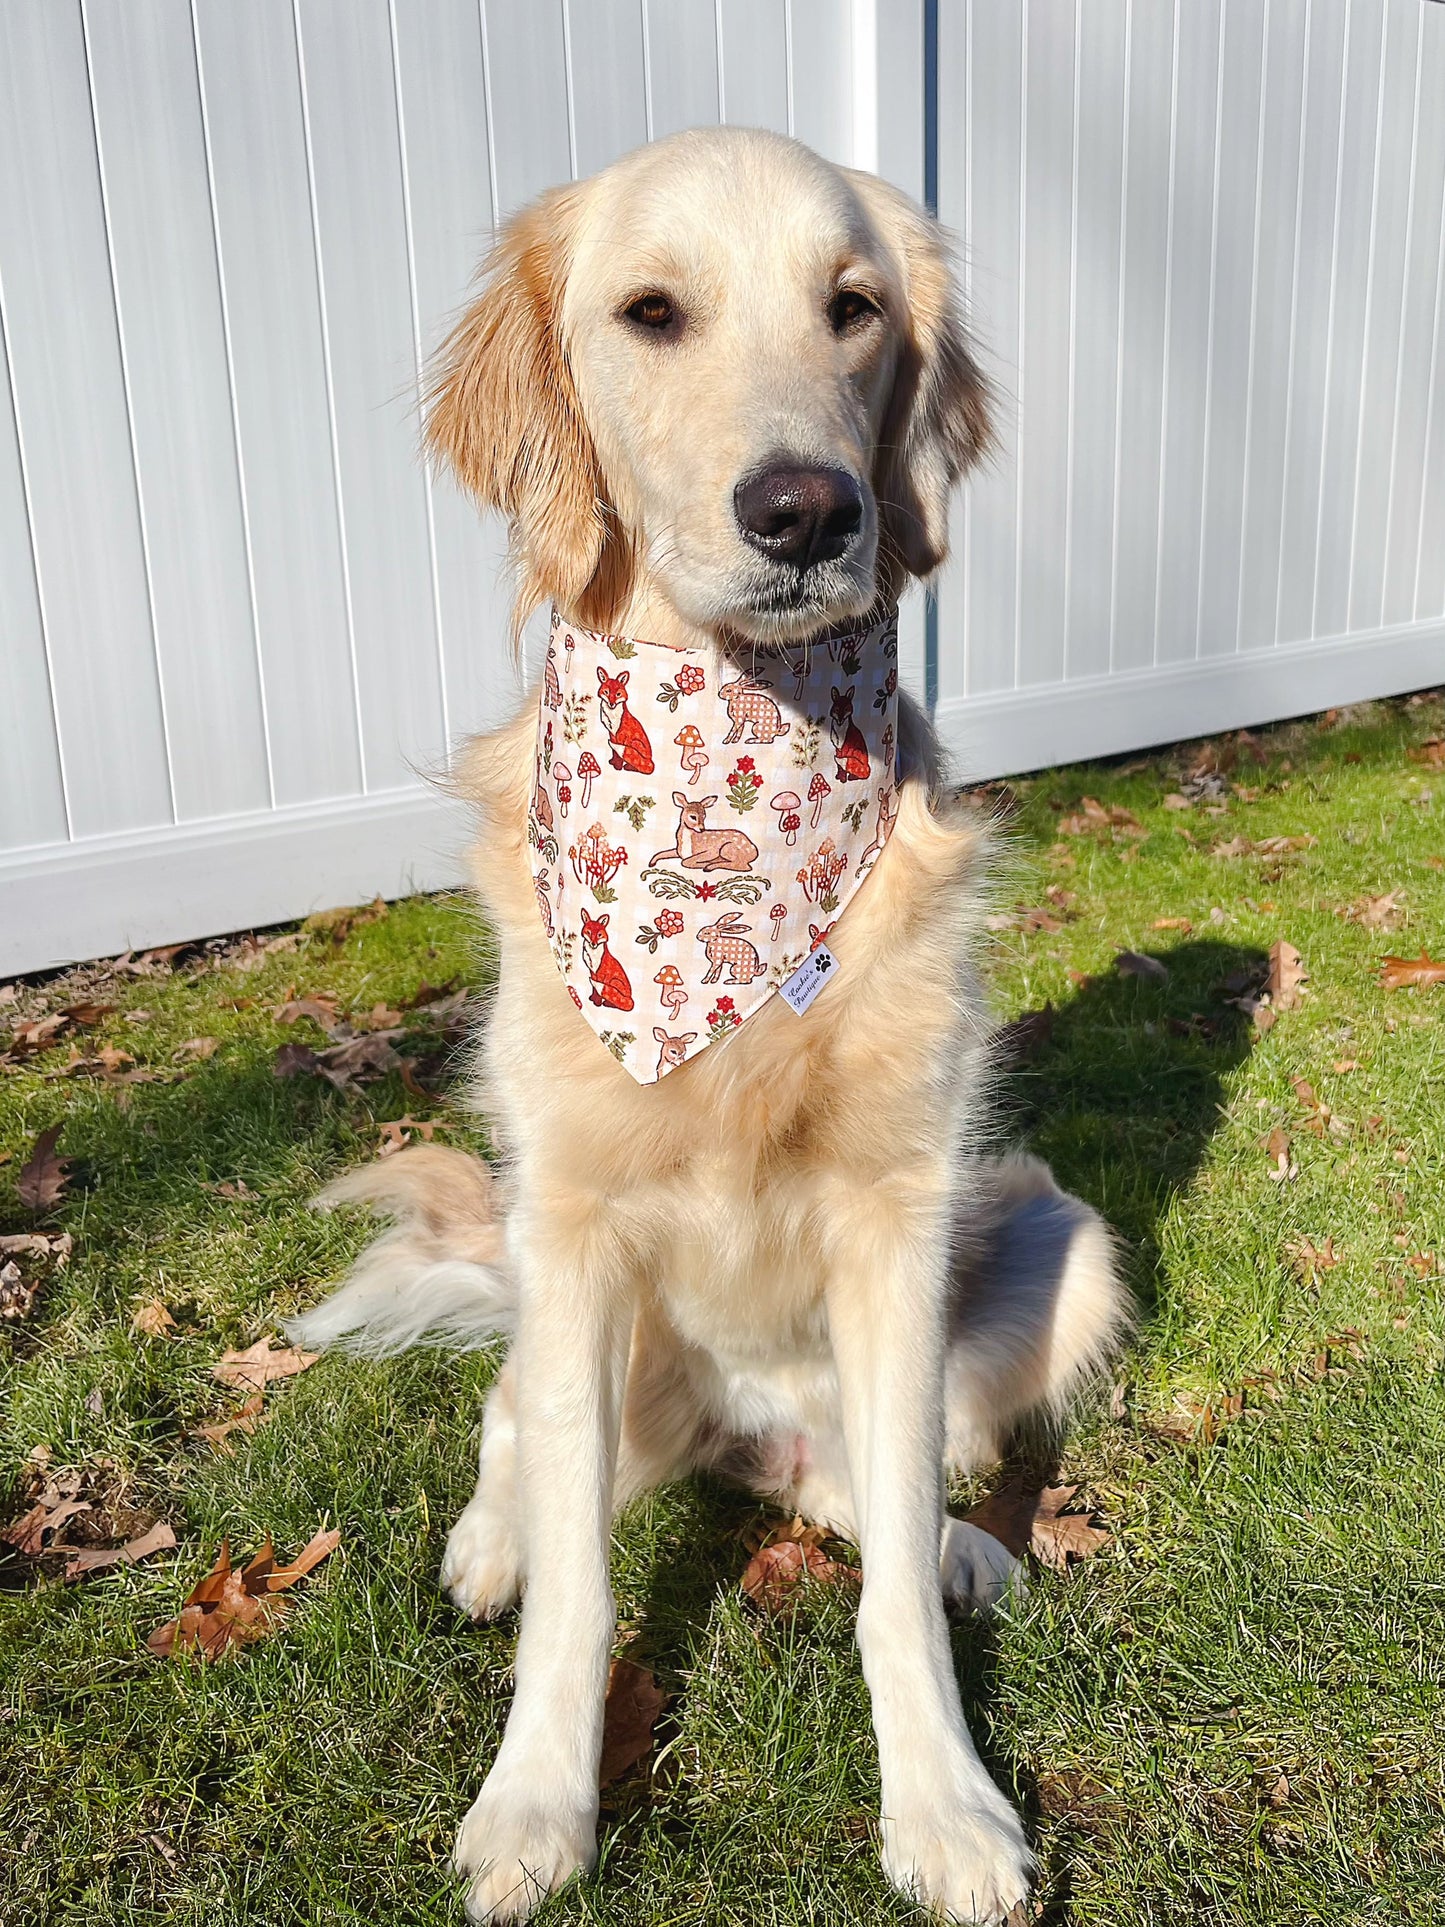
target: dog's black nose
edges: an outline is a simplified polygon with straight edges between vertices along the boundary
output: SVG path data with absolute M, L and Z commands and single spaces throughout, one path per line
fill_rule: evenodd
M 735 514 L 745 541 L 771 558 L 805 569 L 816 563 L 839 558 L 855 539 L 863 520 L 863 496 L 857 480 L 844 469 L 779 464 L 768 467 L 739 483 L 735 491 Z

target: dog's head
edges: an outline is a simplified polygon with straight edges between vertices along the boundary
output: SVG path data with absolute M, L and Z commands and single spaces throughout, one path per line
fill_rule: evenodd
M 791 641 L 862 613 L 944 559 L 949 490 L 989 441 L 987 391 L 969 348 L 943 231 L 902 194 L 873 177 L 832 166 L 795 142 L 762 133 L 720 129 L 687 133 L 637 151 L 589 181 L 552 191 L 509 221 L 487 265 L 482 291 L 443 349 L 429 396 L 427 438 L 483 504 L 508 516 L 520 573 L 520 614 L 549 598 L 589 626 L 611 631 L 643 587 L 690 624 L 764 644 Z

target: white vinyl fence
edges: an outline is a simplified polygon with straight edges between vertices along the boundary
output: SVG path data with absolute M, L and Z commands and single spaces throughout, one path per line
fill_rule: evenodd
M 1425 0 L 574 0 L 4 0 L 0 39 L 0 973 L 278 919 L 322 905 L 455 880 L 462 829 L 420 775 L 513 704 L 499 538 L 416 455 L 417 368 L 455 313 L 494 223 L 541 188 L 677 127 L 723 120 L 774 127 L 935 198 L 943 219 L 968 238 L 969 296 L 1003 396 L 1004 454 L 966 497 L 933 617 L 911 608 L 903 656 L 969 775 L 994 774 L 1420 685 L 1445 673 L 1445 362 L 1445 8 Z

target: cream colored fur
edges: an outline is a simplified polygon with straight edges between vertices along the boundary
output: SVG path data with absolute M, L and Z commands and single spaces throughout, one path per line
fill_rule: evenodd
M 530 700 L 514 723 L 468 749 L 462 782 L 479 815 L 474 882 L 501 940 L 501 972 L 474 1093 L 506 1155 L 500 1184 L 460 1153 L 422 1146 L 340 1180 L 326 1201 L 370 1200 L 398 1217 L 338 1295 L 299 1323 L 301 1338 L 387 1351 L 423 1338 L 513 1341 L 487 1405 L 479 1484 L 448 1545 L 443 1577 L 460 1607 L 482 1617 L 524 1599 L 513 1706 L 501 1748 L 457 1841 L 473 1919 L 514 1920 L 594 1859 L 603 1693 L 614 1628 L 606 1555 L 613 1509 L 650 1485 L 703 1465 L 728 1470 L 859 1541 L 864 1575 L 857 1631 L 881 1755 L 883 1861 L 896 1884 L 951 1920 L 998 1922 L 1026 1896 L 1032 1862 L 1018 1819 L 983 1770 L 964 1723 L 945 1629 L 944 1596 L 986 1605 L 1009 1583 L 1013 1563 L 985 1533 L 943 1516 L 942 1470 L 987 1462 L 1023 1413 L 1060 1406 L 1114 1342 L 1124 1310 L 1103 1225 L 1032 1160 L 985 1156 L 989 1027 L 974 964 L 986 849 L 979 825 L 942 788 L 927 719 L 904 703 L 898 821 L 871 877 L 829 935 L 839 973 L 801 1019 L 775 998 L 735 1036 L 652 1086 L 637 1086 L 578 1019 L 542 934 L 524 838 L 536 709 Z M 706 630 L 747 660 L 753 650 L 866 608 L 942 558 L 949 487 L 987 438 L 987 415 L 937 229 L 895 192 L 772 136 L 721 131 L 663 142 L 519 215 L 438 373 L 429 433 L 483 499 L 512 518 L 524 602 L 548 594 L 594 625 L 681 646 Z M 866 525 L 852 554 L 779 586 L 731 521 L 734 483 L 776 451 L 846 466 L 865 484 Z M 640 337 L 623 312 L 639 294 L 663 288 L 688 321 L 673 341 Z M 880 311 L 859 333 L 837 335 L 827 305 L 842 285 L 870 292 Z

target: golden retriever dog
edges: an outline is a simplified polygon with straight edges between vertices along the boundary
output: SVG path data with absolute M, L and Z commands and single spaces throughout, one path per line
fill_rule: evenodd
M 511 1343 L 486 1405 L 477 1490 L 449 1537 L 442 1579 L 459 1608 L 480 1620 L 522 1604 L 512 1707 L 501 1745 L 455 1846 L 473 1920 L 518 1921 L 596 1858 L 599 1744 L 615 1617 L 607 1564 L 613 1514 L 641 1491 L 699 1468 L 727 1470 L 861 1547 L 857 1634 L 880 1755 L 882 1862 L 897 1887 L 954 1922 L 1000 1922 L 1028 1893 L 1032 1860 L 1019 1819 L 984 1770 L 965 1724 L 950 1653 L 945 1602 L 987 1606 L 1007 1586 L 1014 1563 L 995 1539 L 944 1512 L 944 1473 L 987 1464 L 1025 1413 L 1059 1410 L 1116 1339 L 1125 1314 L 1106 1228 L 1033 1160 L 988 1155 L 989 1026 L 975 966 L 986 844 L 978 817 L 950 798 L 927 716 L 901 702 L 897 812 L 874 868 L 828 933 L 838 975 L 803 1016 L 773 995 L 727 1040 L 641 1085 L 592 1036 L 562 981 L 540 921 L 526 832 L 538 718 L 534 698 L 513 723 L 468 747 L 462 781 L 480 819 L 472 867 L 502 958 L 474 1092 L 504 1154 L 498 1174 L 458 1151 L 419 1146 L 339 1180 L 323 1201 L 367 1201 L 395 1217 L 340 1291 L 292 1328 L 302 1341 L 387 1353 L 416 1342 Z M 520 617 L 549 600 L 569 623 L 666 647 L 719 647 L 741 664 L 883 608 L 945 557 L 950 489 L 989 444 L 988 395 L 969 344 L 944 234 L 900 192 L 771 134 L 718 128 L 661 141 L 522 210 L 500 234 L 477 297 L 441 354 L 426 419 L 430 446 L 511 529 Z

